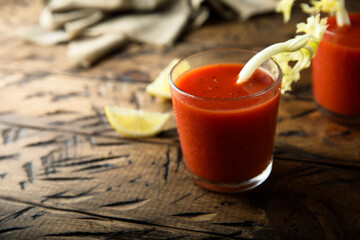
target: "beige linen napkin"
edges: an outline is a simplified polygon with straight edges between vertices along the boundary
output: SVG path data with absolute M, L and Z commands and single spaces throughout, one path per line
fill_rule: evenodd
M 256 14 L 275 10 L 277 0 L 45 0 L 43 9 L 39 17 L 39 24 L 35 26 L 30 26 L 19 29 L 18 34 L 31 43 L 42 45 L 53 45 L 61 43 L 68 43 L 68 60 L 85 67 L 89 67 L 108 53 L 114 51 L 132 41 L 159 46 L 168 46 L 173 44 L 181 33 L 186 29 L 194 29 L 200 27 L 208 18 L 211 11 L 215 11 L 225 19 L 236 19 L 245 20 Z

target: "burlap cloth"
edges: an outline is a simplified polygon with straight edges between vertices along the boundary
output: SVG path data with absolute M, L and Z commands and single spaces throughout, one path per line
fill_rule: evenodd
M 234 19 L 246 21 L 251 16 L 275 10 L 277 0 L 47 0 L 43 0 L 44 7 L 39 18 L 39 24 L 35 26 L 28 26 L 21 28 L 18 32 L 21 37 L 32 43 L 42 45 L 53 45 L 61 43 L 68 43 L 68 60 L 87 68 L 110 52 L 124 46 L 128 43 L 133 41 L 160 46 L 167 46 L 172 45 L 184 30 L 192 30 L 201 26 L 208 18 L 212 11 L 222 18 L 227 20 Z

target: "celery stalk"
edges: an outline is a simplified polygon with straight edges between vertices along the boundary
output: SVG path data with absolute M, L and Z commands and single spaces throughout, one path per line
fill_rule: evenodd
M 307 4 L 301 4 L 302 10 L 306 13 L 312 14 L 316 14 L 320 12 L 327 13 L 331 15 L 335 14 L 336 18 L 336 21 L 338 26 L 351 25 L 350 19 L 347 11 L 345 7 L 345 1 L 343 0 L 321 0 L 317 1 L 313 0 L 311 1 L 312 7 Z
M 297 24 L 297 32 L 303 32 L 306 34 L 296 36 L 296 37 L 285 42 L 273 44 L 258 53 L 248 61 L 238 75 L 237 84 L 240 84 L 247 81 L 261 64 L 262 64 L 271 57 L 278 63 L 282 71 L 283 75 L 282 87 L 281 92 L 284 93 L 289 90 L 291 90 L 291 83 L 300 79 L 300 71 L 310 66 L 311 62 L 311 59 L 315 57 L 319 44 L 327 27 L 327 18 L 321 19 L 319 13 L 318 15 L 309 17 L 306 23 L 301 23 Z M 291 67 L 289 63 L 295 61 L 296 61 L 295 67 Z
M 284 52 L 293 52 L 305 47 L 305 46 L 311 38 L 311 34 L 306 34 L 297 38 L 291 39 L 285 42 L 279 43 L 274 44 L 266 48 L 258 53 L 252 58 L 248 62 L 240 72 L 238 77 L 237 84 L 243 83 L 243 82 L 247 81 L 259 66 L 274 55 Z

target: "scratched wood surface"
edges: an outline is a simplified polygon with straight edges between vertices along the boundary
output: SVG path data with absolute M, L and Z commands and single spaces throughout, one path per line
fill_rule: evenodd
M 125 106 L 173 113 L 171 103 L 151 97 L 146 93 L 145 88 L 171 59 L 204 49 L 219 47 L 237 47 L 258 50 L 273 43 L 286 40 L 293 35 L 295 23 L 306 18 L 296 9 L 290 24 L 284 25 L 279 14 L 271 14 L 255 17 L 245 23 L 212 21 L 197 31 L 184 34 L 173 47 L 162 49 L 133 43 L 116 52 L 90 69 L 82 69 L 68 63 L 65 54 L 67 46 L 43 47 L 25 43 L 15 36 L 14 30 L 21 25 L 36 24 L 40 6 L 34 1 L 0 1 L 0 228 L 0 239 L 355 239 L 360 236 L 360 129 L 334 123 L 324 118 L 316 109 L 311 96 L 309 71 L 303 72 L 303 79 L 295 86 L 293 94 L 281 100 L 274 156 L 273 172 L 265 183 L 256 189 L 238 194 L 220 194 L 207 191 L 192 184 L 185 170 L 177 133 L 175 120 L 173 116 L 161 134 L 153 138 L 134 140 L 122 137 L 111 128 L 106 119 L 103 109 L 105 105 Z M 360 11 L 359 1 L 349 1 L 350 10 Z

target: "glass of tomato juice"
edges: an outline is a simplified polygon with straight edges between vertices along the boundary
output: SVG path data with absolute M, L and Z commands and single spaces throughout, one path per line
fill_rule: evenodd
M 337 26 L 335 17 L 328 17 L 328 27 L 318 48 L 317 54 L 312 63 L 312 86 L 315 101 L 319 110 L 326 116 L 333 120 L 347 124 L 360 124 L 360 13 L 350 15 L 351 26 Z
M 173 104 L 178 130 L 180 142 L 186 167 L 195 183 L 207 189 L 220 192 L 239 192 L 253 188 L 265 181 L 271 172 L 273 160 L 273 150 L 279 104 L 282 72 L 280 68 L 273 60 L 269 60 L 260 66 L 249 80 L 241 84 L 236 83 L 239 72 L 250 58 L 254 56 L 255 52 L 239 49 L 213 49 L 193 54 L 180 60 L 170 72 L 169 80 Z

